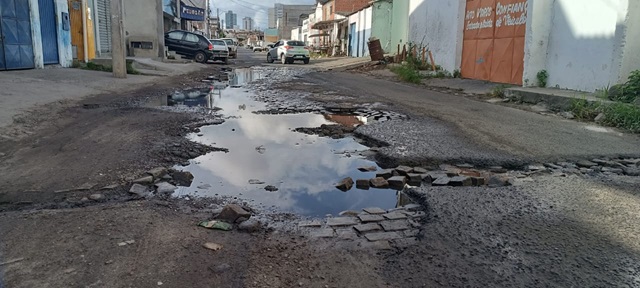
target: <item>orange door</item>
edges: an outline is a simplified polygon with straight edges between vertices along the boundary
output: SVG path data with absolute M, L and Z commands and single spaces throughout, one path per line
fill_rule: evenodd
M 466 6 L 462 60 L 461 71 L 463 77 L 488 81 L 521 85 L 524 61 L 524 38 L 526 29 L 527 9 L 527 0 L 467 0 Z

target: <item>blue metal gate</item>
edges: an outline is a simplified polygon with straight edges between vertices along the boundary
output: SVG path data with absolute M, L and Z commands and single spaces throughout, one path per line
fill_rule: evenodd
M 34 56 L 32 44 L 32 39 L 30 21 L 30 13 L 28 0 L 0 0 L 0 37 L 3 50 L 2 54 L 4 62 L 0 64 L 0 69 L 19 69 L 34 68 Z
M 38 0 L 39 6 L 39 13 L 41 30 L 44 64 L 59 64 L 58 51 L 56 19 L 54 0 Z

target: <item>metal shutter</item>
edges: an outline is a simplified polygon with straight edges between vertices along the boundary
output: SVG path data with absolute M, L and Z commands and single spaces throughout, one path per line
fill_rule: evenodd
M 97 7 L 96 9 L 98 21 L 99 36 L 100 44 L 99 50 L 101 55 L 111 53 L 111 19 L 110 6 L 111 8 L 110 0 L 97 0 Z

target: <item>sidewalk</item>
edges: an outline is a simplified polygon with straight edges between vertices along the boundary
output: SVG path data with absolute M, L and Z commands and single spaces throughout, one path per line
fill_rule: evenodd
M 330 57 L 332 58 L 312 59 L 311 62 L 313 64 L 308 67 L 316 69 L 320 71 L 326 71 L 340 69 L 346 69 L 353 68 L 371 63 L 371 59 L 368 57 Z
M 136 89 L 139 85 L 153 82 L 160 77 L 152 76 L 130 75 L 125 79 L 119 79 L 113 78 L 111 73 L 70 68 L 51 68 L 49 69 L 42 69 L 11 71 L 0 72 L 0 111 L 0 127 L 5 127 L 12 124 L 14 116 L 19 114 L 34 106 L 65 100 L 80 99 L 84 97 L 105 93 L 116 93 Z M 169 75 L 177 75 L 199 70 L 206 66 L 197 63 L 183 64 L 177 64 L 161 63 L 164 69 L 171 71 Z

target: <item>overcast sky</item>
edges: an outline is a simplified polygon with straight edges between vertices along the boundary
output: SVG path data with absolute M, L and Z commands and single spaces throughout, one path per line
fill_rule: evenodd
M 238 27 L 242 28 L 242 19 L 245 17 L 252 17 L 257 28 L 263 29 L 267 28 L 268 14 L 268 8 L 273 8 L 275 3 L 290 4 L 314 4 L 316 0 L 210 0 L 210 3 L 213 13 L 212 17 L 216 15 L 216 9 L 220 9 L 220 17 L 224 20 L 225 13 L 230 10 L 237 14 Z

